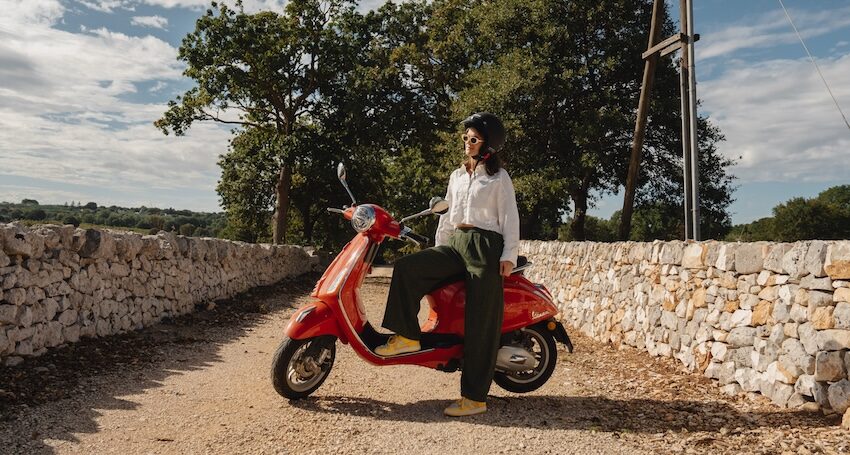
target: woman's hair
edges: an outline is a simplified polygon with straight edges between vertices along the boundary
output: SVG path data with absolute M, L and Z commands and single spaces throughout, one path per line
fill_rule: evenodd
M 491 153 L 489 157 L 484 160 L 485 169 L 488 175 L 492 176 L 496 174 L 500 169 L 504 167 L 504 164 L 500 156 L 500 153 Z M 476 164 L 474 157 L 467 157 L 467 159 L 462 163 L 467 171 L 471 171 Z

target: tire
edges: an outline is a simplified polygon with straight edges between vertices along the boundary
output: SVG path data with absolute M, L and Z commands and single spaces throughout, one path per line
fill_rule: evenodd
M 335 355 L 336 337 L 330 336 L 321 336 L 300 340 L 296 340 L 285 337 L 278 348 L 274 355 L 271 368 L 271 380 L 276 391 L 283 397 L 294 400 L 306 397 L 319 388 L 328 376 L 333 365 Z
M 494 381 L 502 388 L 508 391 L 518 393 L 526 393 L 536 390 L 546 383 L 554 371 L 557 361 L 557 352 L 554 335 L 542 326 L 531 326 L 521 330 L 521 339 L 517 340 L 518 344 L 531 352 L 535 353 L 538 360 L 537 365 L 531 370 L 520 372 L 505 372 L 497 371 L 494 375 Z

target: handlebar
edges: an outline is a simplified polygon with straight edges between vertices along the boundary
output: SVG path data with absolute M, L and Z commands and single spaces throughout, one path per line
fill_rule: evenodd
M 426 237 L 421 235 L 414 232 L 408 227 L 404 226 L 401 230 L 399 237 L 400 239 L 409 240 L 415 243 L 420 246 L 427 246 L 429 239 Z

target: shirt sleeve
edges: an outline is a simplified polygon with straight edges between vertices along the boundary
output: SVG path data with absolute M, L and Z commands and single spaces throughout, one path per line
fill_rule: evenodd
M 505 174 L 501 181 L 501 190 L 499 194 L 498 210 L 499 224 L 502 230 L 504 242 L 504 246 L 500 261 L 509 261 L 516 267 L 517 261 L 519 241 L 519 218 L 515 192 L 512 182 L 506 171 L 502 170 Z
M 451 201 L 452 187 L 455 173 L 453 172 L 450 177 L 445 199 L 449 204 L 449 209 L 442 215 L 440 215 L 437 229 L 435 235 L 435 246 L 447 245 L 449 243 L 449 239 L 455 228 L 451 224 L 449 220 L 450 217 L 452 200 Z

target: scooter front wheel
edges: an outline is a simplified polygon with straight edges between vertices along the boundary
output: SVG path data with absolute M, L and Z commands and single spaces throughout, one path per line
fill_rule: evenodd
M 333 365 L 335 355 L 336 337 L 330 336 L 321 336 L 312 338 L 298 340 L 285 337 L 278 348 L 274 355 L 271 370 L 271 377 L 274 388 L 280 395 L 289 399 L 298 399 L 306 397 L 319 388 L 328 376 Z

